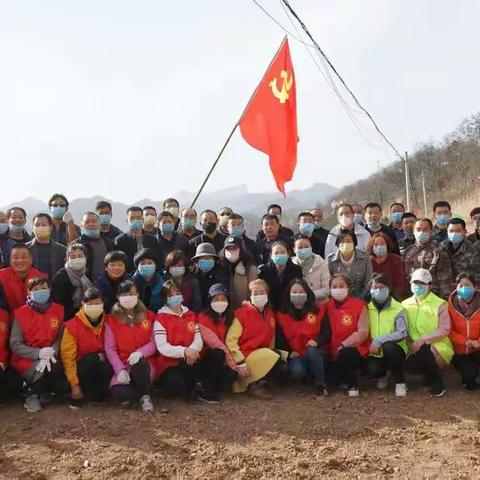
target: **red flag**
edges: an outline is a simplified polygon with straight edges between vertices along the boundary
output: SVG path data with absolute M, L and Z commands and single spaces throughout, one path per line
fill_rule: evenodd
M 285 195 L 284 184 L 292 179 L 296 164 L 297 151 L 296 89 L 295 78 L 287 38 L 285 38 L 281 46 L 256 90 L 239 123 L 243 138 L 253 147 L 263 152 L 269 156 L 270 167 L 278 189 Z

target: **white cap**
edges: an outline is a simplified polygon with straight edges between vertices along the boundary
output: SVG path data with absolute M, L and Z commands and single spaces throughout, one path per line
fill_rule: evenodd
M 411 282 L 418 281 L 419 281 L 426 284 L 431 284 L 432 282 L 432 276 L 430 272 L 426 269 L 421 268 L 414 271 L 411 277 Z

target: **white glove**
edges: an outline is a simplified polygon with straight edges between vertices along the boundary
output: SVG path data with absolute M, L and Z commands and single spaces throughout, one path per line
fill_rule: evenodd
M 39 358 L 44 360 L 49 359 L 55 355 L 55 350 L 51 347 L 43 347 L 45 348 L 41 348 L 39 352 Z
M 69 212 L 71 211 L 66 211 L 64 215 L 63 216 L 63 221 L 64 223 L 68 223 L 73 222 L 73 215 Z
M 130 383 L 130 378 L 129 374 L 126 370 L 122 370 L 118 372 L 117 376 L 117 380 L 119 384 L 126 385 Z
M 51 369 L 50 361 L 47 359 L 40 359 L 35 368 L 35 370 L 41 373 L 43 373 L 47 367 L 47 365 L 50 367 L 49 372 Z
M 246 271 L 245 267 L 242 262 L 240 262 L 236 265 L 235 269 L 235 273 L 236 273 L 239 275 L 246 275 Z
M 136 364 L 140 361 L 143 356 L 143 354 L 142 353 L 138 351 L 133 351 L 135 352 L 131 353 L 128 359 L 128 363 L 132 366 Z

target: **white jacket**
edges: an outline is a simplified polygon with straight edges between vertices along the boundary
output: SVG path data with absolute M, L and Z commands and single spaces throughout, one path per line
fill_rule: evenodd
M 337 237 L 339 236 L 341 229 L 339 224 L 333 227 L 328 236 L 326 241 L 324 258 L 326 258 L 333 253 L 336 253 L 338 249 L 336 245 L 335 245 Z M 356 248 L 366 253 L 368 243 L 370 239 L 370 234 L 365 228 L 358 224 L 355 224 L 354 228 L 354 232 L 357 238 L 357 244 Z
M 314 253 L 311 258 L 302 263 L 296 256 L 292 258 L 292 262 L 302 268 L 303 278 L 308 284 L 313 291 L 317 299 L 324 299 L 329 297 L 330 293 L 329 283 L 330 281 L 330 274 L 327 262 L 320 256 Z

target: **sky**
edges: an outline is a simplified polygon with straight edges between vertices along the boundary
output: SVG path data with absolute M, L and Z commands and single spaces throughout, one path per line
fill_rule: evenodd
M 86 0 L 79 2 L 25 0 L 0 3 L 0 154 L 2 175 L 0 205 L 30 196 L 45 199 L 58 190 L 73 198 L 99 195 L 128 203 L 143 198 L 159 200 L 182 190 L 196 191 L 243 109 L 286 33 L 249 0 L 158 1 Z M 400 151 L 413 151 L 421 142 L 440 139 L 464 118 L 480 109 L 480 63 L 478 59 L 478 25 L 480 2 L 440 0 L 365 0 L 361 1 L 291 0 L 292 5 L 358 97 Z M 325 182 L 340 187 L 370 174 L 396 157 L 373 132 L 367 121 L 360 118 L 362 136 L 355 130 L 335 94 L 301 44 L 290 37 L 290 47 L 296 76 L 299 137 L 297 168 L 287 190 L 308 188 L 314 182 Z M 266 156 L 248 146 L 237 131 L 208 183 L 207 192 L 245 183 L 251 192 L 269 192 L 275 189 Z M 282 25 L 296 34 L 278 0 L 258 0 Z

